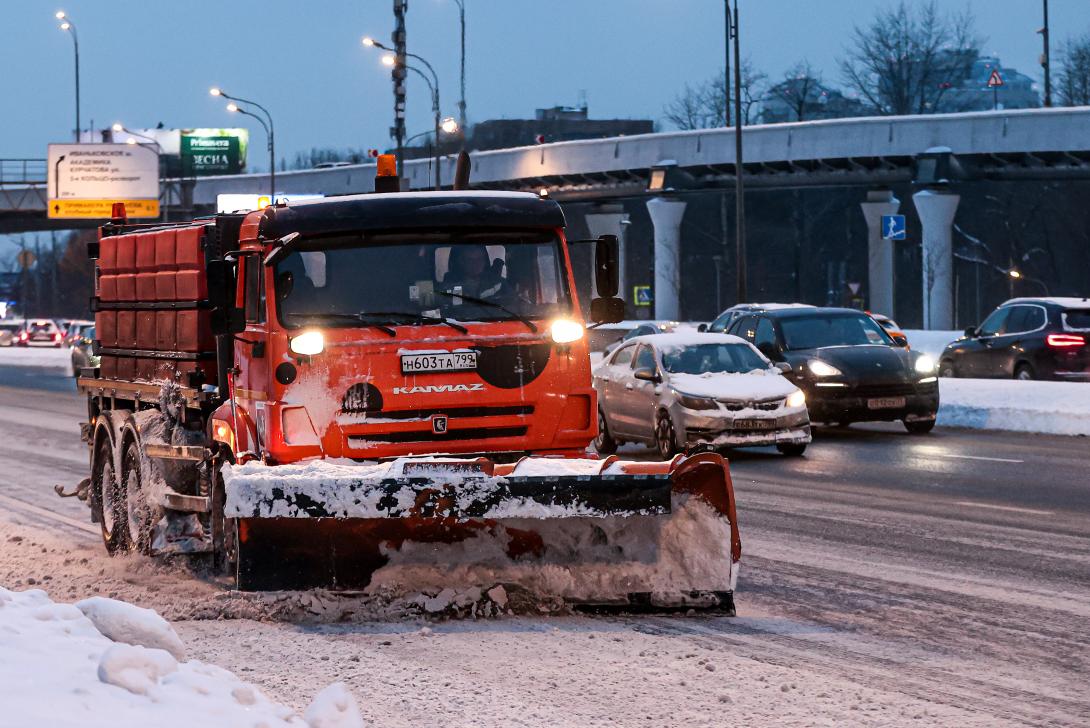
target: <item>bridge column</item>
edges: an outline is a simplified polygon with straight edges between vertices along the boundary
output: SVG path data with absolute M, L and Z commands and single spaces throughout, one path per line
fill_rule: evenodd
M 587 213 L 585 219 L 590 236 L 596 238 L 602 235 L 617 235 L 618 243 L 619 277 L 619 296 L 627 301 L 626 284 L 626 234 L 629 218 L 621 205 L 608 205 Z M 597 290 L 592 276 L 592 293 L 597 296 Z
M 892 215 L 898 213 L 900 202 L 890 190 L 876 190 L 867 192 L 867 200 L 861 203 L 862 211 L 868 227 L 868 305 L 870 310 L 895 318 L 894 302 L 895 296 L 894 241 L 882 238 L 881 221 L 882 215 Z
M 948 330 L 953 328 L 954 320 L 952 225 L 960 198 L 957 194 L 925 189 L 913 194 L 913 200 L 922 224 L 922 253 L 921 257 L 922 275 L 923 325 L 926 329 Z
M 680 316 L 680 227 L 687 203 L 674 198 L 656 197 L 647 201 L 646 205 L 652 221 L 654 230 L 654 306 L 655 318 L 661 320 L 678 320 Z

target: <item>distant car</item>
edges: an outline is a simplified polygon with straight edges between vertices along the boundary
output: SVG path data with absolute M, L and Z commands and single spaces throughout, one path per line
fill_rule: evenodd
M 796 308 L 765 311 L 747 315 L 735 321 L 729 331 L 751 342 L 772 361 L 790 365 L 789 377 L 805 392 L 811 420 L 843 425 L 864 421 L 901 421 L 911 434 L 927 433 L 933 429 L 939 404 L 939 392 L 934 359 L 898 344 L 872 317 L 858 310 L 841 308 Z
M 621 442 L 637 442 L 653 445 L 665 460 L 683 449 L 721 449 L 746 446 L 775 446 L 786 455 L 802 455 L 811 439 L 810 425 L 803 393 L 753 346 L 735 336 L 694 333 L 641 335 L 624 343 L 595 370 L 594 383 L 599 399 L 597 449 L 602 454 L 614 453 Z
M 66 345 L 71 346 L 82 337 L 84 332 L 94 327 L 94 322 L 89 320 L 70 320 L 64 330 L 64 340 Z
M 882 314 L 867 311 L 867 313 L 886 330 L 891 337 L 900 344 L 910 348 L 907 336 L 898 324 L 891 318 Z
M 1090 298 L 1014 298 L 999 306 L 977 327 L 968 327 L 962 337 L 947 345 L 940 358 L 939 371 L 941 376 L 954 377 L 1037 379 L 1077 381 L 1090 381 Z
M 594 328 L 590 335 L 594 341 L 591 346 L 592 350 L 600 350 L 607 354 L 616 349 L 620 344 L 637 336 L 641 336 L 669 332 L 678 326 L 680 322 L 668 321 L 660 322 L 645 322 L 632 326 L 633 322 L 623 322 Z
M 71 345 L 71 363 L 73 376 L 77 377 L 81 376 L 81 369 L 98 367 L 100 359 L 93 351 L 93 341 L 96 332 L 93 325 L 81 333 Z
M 701 324 L 698 330 L 714 333 L 724 333 L 735 320 L 746 314 L 769 310 L 778 310 L 788 308 L 814 308 L 810 305 L 798 303 L 740 303 L 725 310 L 713 321 L 709 325 Z
M 20 333 L 24 327 L 23 322 L 12 322 L 0 322 L 0 346 L 9 347 L 16 344 Z
M 59 348 L 64 346 L 63 331 L 52 319 L 31 319 L 26 322 L 26 326 L 20 333 L 17 340 L 17 346 L 47 345 Z

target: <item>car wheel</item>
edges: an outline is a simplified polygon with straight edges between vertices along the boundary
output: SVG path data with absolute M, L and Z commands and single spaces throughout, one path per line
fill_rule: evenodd
M 781 443 L 776 445 L 777 450 L 785 456 L 796 457 L 803 455 L 807 447 L 807 443 Z
M 936 423 L 935 419 L 928 420 L 902 421 L 907 431 L 911 434 L 926 434 L 931 432 L 934 428 Z
M 600 406 L 598 409 L 598 433 L 594 441 L 595 448 L 598 453 L 607 455 L 615 453 L 617 449 L 617 443 L 609 432 L 605 415 Z
M 1030 365 L 1023 363 L 1015 367 L 1014 377 L 1016 380 L 1029 381 L 1036 379 L 1034 371 Z
M 671 418 L 668 413 L 664 411 L 660 411 L 657 415 L 655 429 L 655 442 L 658 453 L 665 461 L 671 459 L 680 451 L 677 446 L 675 430 Z
M 949 378 L 955 378 L 957 375 L 952 361 L 948 360 L 942 360 L 939 365 L 938 376 Z

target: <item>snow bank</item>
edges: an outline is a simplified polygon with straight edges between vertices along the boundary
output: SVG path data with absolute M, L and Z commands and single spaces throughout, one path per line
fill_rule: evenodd
M 343 685 L 335 684 L 323 690 L 301 716 L 291 709 L 267 698 L 259 689 L 223 669 L 196 661 L 181 662 L 174 652 L 185 654 L 183 645 L 168 623 L 152 611 L 107 599 L 89 599 L 75 605 L 52 602 L 42 590 L 15 592 L 0 587 L 0 725 L 60 728 L 113 728 L 135 724 L 164 728 L 190 728 L 194 725 L 314 728 L 361 728 L 363 724 L 357 705 Z M 102 633 L 101 628 L 125 638 L 118 642 Z M 165 643 L 172 651 L 158 648 Z
M 931 330 L 905 330 L 904 332 L 912 349 L 929 355 L 938 360 L 946 345 L 963 335 L 963 331 Z
M 67 348 L 37 347 L 0 347 L 0 366 L 10 366 L 33 367 L 62 371 L 68 373 L 71 369 L 71 351 Z
M 1090 436 L 1090 384 L 1067 382 L 962 379 L 940 378 L 940 404 L 937 425 L 1053 434 Z

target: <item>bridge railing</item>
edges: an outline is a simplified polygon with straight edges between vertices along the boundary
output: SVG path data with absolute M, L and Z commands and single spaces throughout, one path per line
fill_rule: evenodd
M 7 184 L 44 184 L 47 179 L 46 159 L 38 158 L 14 158 L 10 159 L 0 159 L 0 185 Z

